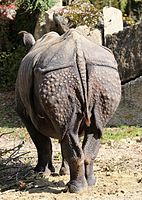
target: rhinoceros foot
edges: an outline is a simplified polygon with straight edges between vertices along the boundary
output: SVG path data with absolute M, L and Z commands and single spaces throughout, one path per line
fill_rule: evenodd
M 91 177 L 87 179 L 88 186 L 91 186 L 96 184 L 96 178 L 95 177 Z
M 50 174 L 55 173 L 55 169 L 53 165 L 49 165 L 45 167 L 42 166 L 38 164 L 37 165 L 34 169 L 35 172 L 38 173 L 43 173 L 47 175 L 52 175 Z
M 83 180 L 78 181 L 74 180 L 70 181 L 67 185 L 68 185 L 69 192 L 72 193 L 77 193 L 81 191 L 87 187 L 88 186 L 85 178 L 81 179 Z
M 59 173 L 59 175 L 64 176 L 62 175 L 67 175 L 68 173 L 68 172 L 67 168 L 63 167 L 61 167 Z

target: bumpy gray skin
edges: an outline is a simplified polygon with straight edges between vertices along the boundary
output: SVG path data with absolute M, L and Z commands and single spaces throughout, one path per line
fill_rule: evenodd
M 107 49 L 91 42 L 82 36 L 73 29 L 61 36 L 53 32 L 47 34 L 37 41 L 26 56 L 23 59 L 20 66 L 16 83 L 16 108 L 28 131 L 37 149 L 38 157 L 38 162 L 35 171 L 43 171 L 48 170 L 55 171 L 52 162 L 52 149 L 50 137 L 60 139 L 62 153 L 69 166 L 70 174 L 70 179 L 68 186 L 70 192 L 78 192 L 86 186 L 95 184 L 95 180 L 93 172 L 93 164 L 99 149 L 99 142 L 103 129 L 114 113 L 119 103 L 121 96 L 121 85 L 119 75 L 117 69 L 117 64 L 111 52 Z M 84 133 L 84 139 L 81 145 L 78 137 Z

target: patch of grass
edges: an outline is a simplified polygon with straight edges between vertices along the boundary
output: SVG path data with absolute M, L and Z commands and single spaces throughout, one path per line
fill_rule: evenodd
M 119 126 L 121 127 L 105 128 L 104 133 L 102 138 L 102 142 L 107 142 L 112 140 L 117 141 L 122 140 L 120 139 L 131 138 L 138 136 L 142 136 L 142 127 L 134 126 Z

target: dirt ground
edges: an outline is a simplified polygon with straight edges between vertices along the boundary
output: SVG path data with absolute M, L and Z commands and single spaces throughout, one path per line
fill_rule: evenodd
M 6 149 L 16 146 L 21 143 L 19 149 L 15 154 L 15 158 L 13 152 L 7 157 L 3 156 L 1 161 L 0 190 L 0 200 L 46 200 L 92 200 L 123 200 L 127 199 L 132 200 L 142 200 L 142 137 L 137 137 L 133 139 L 124 139 L 118 142 L 111 142 L 104 144 L 102 144 L 97 158 L 94 164 L 94 173 L 96 177 L 97 181 L 95 186 L 88 188 L 81 192 L 77 194 L 71 194 L 68 192 L 66 192 L 66 184 L 69 180 L 69 176 L 59 176 L 57 173 L 56 176 L 49 176 L 49 177 L 41 175 L 35 176 L 31 168 L 33 166 L 36 164 L 36 151 L 32 143 L 29 139 L 26 139 L 22 145 L 20 139 L 13 139 L 5 136 L 0 138 L 1 142 L 0 150 Z M 58 173 L 61 164 L 60 151 L 60 147 L 58 142 L 54 140 L 53 145 L 54 153 L 53 151 L 54 165 Z M 14 159 L 9 160 L 13 156 Z M 22 172 L 25 175 L 21 175 Z

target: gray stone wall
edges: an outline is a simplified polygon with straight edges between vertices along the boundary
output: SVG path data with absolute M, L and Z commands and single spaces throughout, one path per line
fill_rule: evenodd
M 121 10 L 117 9 L 118 8 L 110 7 L 107 6 L 103 8 L 103 12 L 104 26 L 104 37 L 105 37 L 109 34 L 118 33 L 118 32 L 123 30 L 123 21 L 122 14 Z
M 142 76 L 139 77 L 134 80 L 129 82 L 122 86 L 122 96 L 121 101 L 117 110 L 115 114 L 109 123 L 109 125 L 113 126 L 128 125 L 142 126 Z
M 109 35 L 106 38 L 106 46 L 112 50 L 118 63 L 118 65 L 120 76 L 123 84 L 124 83 L 129 82 L 129 81 L 138 77 L 142 75 L 142 20 L 141 22 L 137 24 L 130 27 L 126 28 L 118 33 L 117 34 Z
M 115 34 L 107 36 L 106 45 L 106 46 L 112 50 L 118 63 L 118 68 L 122 83 L 122 98 L 119 106 L 116 113 L 115 114 L 109 124 L 110 125 L 114 126 L 119 125 L 137 125 L 142 126 L 142 22 L 139 23 L 133 26 L 127 28 L 117 34 Z

